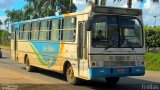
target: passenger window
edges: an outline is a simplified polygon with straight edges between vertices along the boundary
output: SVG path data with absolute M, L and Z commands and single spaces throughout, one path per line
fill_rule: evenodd
M 52 20 L 51 23 L 51 40 L 56 41 L 60 40 L 60 33 L 59 26 L 60 20 L 58 19 L 54 19 L 56 20 Z
M 11 40 L 14 40 L 15 36 L 15 25 L 12 25 L 11 34 Z
M 69 42 L 74 42 L 75 41 L 76 33 L 76 18 L 74 17 L 70 18 L 65 18 L 63 22 L 62 36 L 62 41 Z
M 23 27 L 23 40 L 28 40 L 29 38 L 29 28 L 30 30 L 29 24 L 25 24 Z
M 23 38 L 23 26 L 25 25 L 20 25 L 19 38 L 21 41 Z
M 75 35 L 76 31 L 74 30 L 63 30 L 62 32 L 63 34 L 62 41 L 71 42 L 69 41 L 73 42 L 75 39 Z
M 40 34 L 39 32 L 40 36 L 39 34 L 39 40 L 48 40 L 48 21 L 42 21 L 40 25 Z
M 31 40 L 38 40 L 39 27 L 39 23 L 32 23 L 32 27 Z

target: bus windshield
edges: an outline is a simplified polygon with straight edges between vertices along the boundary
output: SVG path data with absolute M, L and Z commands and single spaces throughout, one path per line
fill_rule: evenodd
M 121 48 L 139 48 L 143 46 L 143 34 L 142 26 L 138 19 L 137 19 L 133 17 L 125 16 L 107 15 L 97 15 L 93 17 L 91 25 L 92 37 L 92 46 L 96 48 Z

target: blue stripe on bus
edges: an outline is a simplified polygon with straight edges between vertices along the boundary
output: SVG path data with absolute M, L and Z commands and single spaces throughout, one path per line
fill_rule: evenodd
M 50 44 L 42 42 L 36 41 L 31 41 L 32 45 L 35 47 L 39 54 L 41 54 L 42 58 L 43 58 L 44 62 L 49 62 L 50 61 L 51 62 L 49 66 L 52 67 L 55 63 L 57 60 L 57 59 L 52 56 L 58 56 L 60 47 L 60 44 L 56 43 L 58 44 Z
M 120 67 L 125 69 L 125 71 L 123 72 L 117 72 L 117 68 L 119 67 L 107 68 L 90 68 L 90 79 L 104 78 L 107 77 L 118 77 L 133 76 L 141 76 L 145 74 L 145 68 L 142 66 L 137 66 L 133 67 Z
M 63 18 L 65 16 L 63 15 L 58 15 L 56 16 L 52 16 L 43 18 L 33 19 L 34 20 L 21 21 L 12 23 L 11 25 L 16 25 L 17 24 L 18 25 L 28 23 L 39 21 L 45 20 L 49 20 L 54 19 Z

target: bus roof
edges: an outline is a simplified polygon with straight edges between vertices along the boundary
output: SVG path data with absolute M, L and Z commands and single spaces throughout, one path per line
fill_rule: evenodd
M 125 15 L 137 16 L 142 15 L 142 9 L 139 9 L 127 8 L 113 7 L 99 6 L 93 6 L 92 8 L 92 12 L 99 13 L 103 13 L 112 14 Z
M 83 14 L 91 12 L 100 13 L 114 14 L 129 15 L 137 16 L 141 14 L 142 14 L 142 9 L 135 9 L 125 8 L 113 7 L 99 6 L 91 5 L 89 6 L 85 9 L 83 11 L 71 13 L 59 15 L 46 17 L 42 18 L 39 18 L 30 20 L 15 22 L 10 25 L 16 24 L 20 24 L 29 23 L 37 21 L 48 20 L 52 19 L 63 18 L 73 16 L 80 14 Z

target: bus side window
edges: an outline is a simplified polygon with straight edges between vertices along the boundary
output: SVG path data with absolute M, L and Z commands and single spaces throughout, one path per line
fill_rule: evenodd
M 37 22 L 33 23 L 32 24 L 31 37 L 31 40 L 38 40 L 39 28 L 39 23 Z
M 20 25 L 19 38 L 21 41 L 23 38 L 23 26 L 25 25 Z
M 14 40 L 15 34 L 15 27 L 16 26 L 12 25 L 11 34 L 11 40 Z
M 29 24 L 25 24 L 23 27 L 23 40 L 28 40 L 29 38 L 29 28 L 30 30 Z
M 51 40 L 56 41 L 60 40 L 60 20 L 58 19 L 53 19 L 51 22 Z
M 65 18 L 63 22 L 63 26 L 62 35 L 62 41 L 70 42 L 74 42 L 75 41 L 76 29 L 76 18 L 74 17 L 70 17 L 72 18 Z
M 28 28 L 29 32 L 27 33 L 29 33 L 28 40 L 31 40 L 31 34 L 32 24 L 30 22 L 29 26 L 29 30 Z
M 39 40 L 48 40 L 48 28 L 49 30 L 48 25 L 48 21 L 41 21 L 40 26 Z

